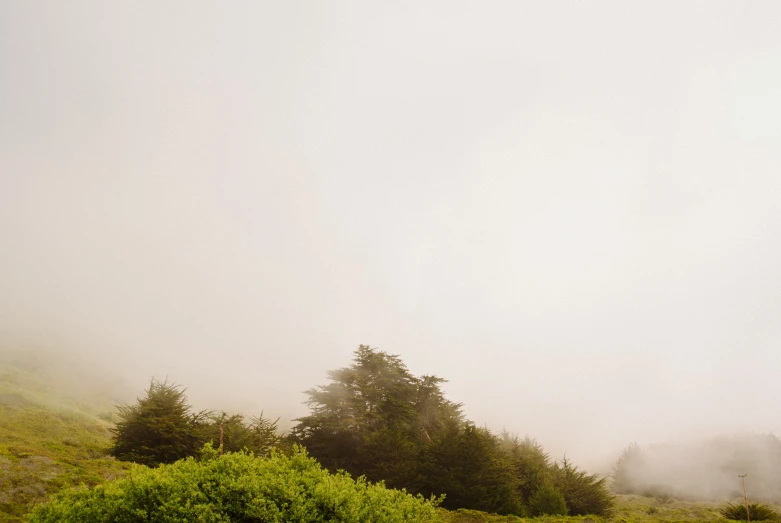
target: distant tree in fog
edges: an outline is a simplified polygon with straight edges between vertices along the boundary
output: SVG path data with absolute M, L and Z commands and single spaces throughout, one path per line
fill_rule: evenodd
M 248 421 L 243 414 L 230 415 L 222 410 L 219 414 L 210 412 L 207 416 L 208 422 L 203 428 L 201 439 L 205 442 L 212 442 L 216 448 L 220 442 L 220 434 L 222 430 L 223 452 L 238 452 L 246 449 L 259 456 L 269 455 L 270 450 L 279 445 L 281 438 L 277 431 L 278 420 L 273 421 L 263 417 L 263 413 L 258 417 L 253 417 Z

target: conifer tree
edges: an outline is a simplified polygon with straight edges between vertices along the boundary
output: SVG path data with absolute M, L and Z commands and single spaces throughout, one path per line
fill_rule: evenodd
M 372 480 L 384 479 L 390 485 L 400 486 L 409 470 L 408 461 L 413 459 L 417 446 L 428 441 L 450 420 L 462 421 L 461 405 L 445 399 L 439 385 L 445 381 L 434 376 L 414 377 L 398 356 L 362 345 L 355 351 L 352 365 L 327 373 L 331 383 L 308 390 L 310 415 L 297 419 L 298 424 L 292 431 L 292 441 L 305 445 L 310 453 L 331 470 L 343 469 L 354 475 L 366 475 Z M 385 468 L 385 464 L 399 471 L 398 475 Z M 390 456 L 395 456 L 395 464 L 390 463 Z
M 414 490 L 424 496 L 446 494 L 443 506 L 450 509 L 467 508 L 503 514 L 523 514 L 523 509 L 512 461 L 507 453 L 501 449 L 500 441 L 486 429 L 477 428 L 472 423 L 452 423 L 422 450 L 418 470 L 419 483 Z
M 170 463 L 188 456 L 196 455 L 202 445 L 203 435 L 207 416 L 206 412 L 194 413 L 189 405 L 183 388 L 165 381 L 152 380 L 145 396 L 138 398 L 136 405 L 119 405 L 119 422 L 113 430 L 114 438 L 111 454 L 119 459 L 151 466 L 155 466 L 162 463 Z

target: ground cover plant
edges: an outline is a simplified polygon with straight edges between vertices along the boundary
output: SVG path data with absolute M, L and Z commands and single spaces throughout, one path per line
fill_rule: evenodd
M 749 503 L 747 508 L 745 504 L 735 504 L 729 503 L 719 511 L 726 519 L 733 520 L 740 520 L 745 521 L 749 519 L 752 521 L 756 521 L 779 520 L 779 514 L 769 506 L 759 503 Z

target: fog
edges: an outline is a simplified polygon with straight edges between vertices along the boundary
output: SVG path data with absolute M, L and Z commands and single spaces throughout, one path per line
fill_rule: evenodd
M 663 500 L 669 496 L 693 500 L 722 500 L 744 496 L 742 488 L 745 480 L 746 493 L 751 499 L 778 503 L 781 499 L 781 441 L 773 435 L 754 435 L 743 434 L 682 440 L 671 443 L 649 445 L 645 447 L 629 446 L 617 465 L 615 475 L 615 487 L 618 492 L 660 496 Z
M 553 455 L 602 471 L 629 442 L 650 443 L 704 435 L 781 432 L 781 350 L 781 211 L 781 2 L 296 2 L 46 2 L 10 0 L 0 3 L 0 348 L 49 350 L 141 393 L 153 375 L 184 384 L 195 406 L 282 416 L 281 426 L 306 412 L 302 390 L 324 383 L 327 370 L 344 366 L 361 342 L 400 355 L 414 374 L 436 374 L 449 380 L 444 389 L 477 424 L 533 436 Z

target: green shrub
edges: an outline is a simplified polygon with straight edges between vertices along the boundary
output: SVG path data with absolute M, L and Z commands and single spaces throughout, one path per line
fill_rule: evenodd
M 546 515 L 568 515 L 568 510 L 567 505 L 563 495 L 554 487 L 550 485 L 544 485 L 537 490 L 530 498 L 528 502 L 528 508 L 531 515 L 535 517 Z
M 135 465 L 128 477 L 99 485 L 91 490 L 84 488 L 64 491 L 45 504 L 35 508 L 30 517 L 30 523 L 72 523 L 88 521 L 94 523 L 129 523 L 139 521 L 154 523 L 253 521 L 272 523 L 312 523 L 330 521 L 349 523 L 366 522 L 389 523 L 412 521 L 424 523 L 440 521 L 436 511 L 437 499 L 425 500 L 402 491 L 386 489 L 383 484 L 370 484 L 361 478 L 354 480 L 345 473 L 330 474 L 298 447 L 289 458 L 275 450 L 269 458 L 258 458 L 243 452 L 220 455 L 207 444 L 200 461 L 190 458 L 153 469 Z
M 774 520 L 779 518 L 779 514 L 769 507 L 759 503 L 752 503 L 748 505 L 751 522 L 752 521 Z M 747 514 L 745 505 L 741 504 L 734 504 L 728 503 L 724 508 L 720 509 L 720 513 L 727 519 L 732 520 L 747 520 Z

